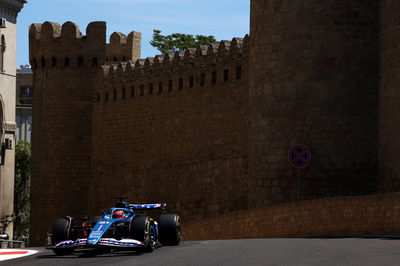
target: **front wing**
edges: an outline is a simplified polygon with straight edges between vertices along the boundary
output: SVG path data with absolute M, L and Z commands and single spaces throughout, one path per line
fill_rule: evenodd
M 64 241 L 59 243 L 54 246 L 47 247 L 48 249 L 67 248 L 75 248 L 79 247 L 84 248 L 94 248 L 98 246 L 108 246 L 112 247 L 131 248 L 136 248 L 144 247 L 144 243 L 141 242 L 137 240 L 131 239 L 125 239 L 117 240 L 113 238 L 101 238 L 98 243 L 94 244 L 88 244 L 88 240 L 89 239 L 85 238 L 84 239 L 70 240 Z

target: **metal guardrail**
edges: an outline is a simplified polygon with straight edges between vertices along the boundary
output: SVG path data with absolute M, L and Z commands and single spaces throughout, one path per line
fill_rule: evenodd
M 12 214 L 4 217 L 0 219 L 0 248 L 23 248 L 25 247 L 25 243 L 24 241 L 16 240 L 9 240 L 9 236 L 6 232 L 7 226 L 11 223 L 12 223 L 15 218 L 16 217 Z
M 25 248 L 25 243 L 23 241 L 13 240 L 0 240 L 0 248 Z

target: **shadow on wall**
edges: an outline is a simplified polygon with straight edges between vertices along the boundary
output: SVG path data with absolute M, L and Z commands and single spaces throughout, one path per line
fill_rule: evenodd
M 333 198 L 275 205 L 268 207 L 226 214 L 211 218 L 187 223 L 183 225 L 183 237 L 185 241 L 196 240 L 235 239 L 260 238 L 291 237 L 322 236 L 376 235 L 400 235 L 400 193 L 395 194 L 379 194 L 367 196 Z

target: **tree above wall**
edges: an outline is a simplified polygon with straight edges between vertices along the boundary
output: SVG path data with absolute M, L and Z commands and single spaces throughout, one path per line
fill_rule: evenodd
M 150 44 L 164 54 L 175 51 L 182 50 L 189 48 L 195 48 L 200 45 L 208 45 L 216 42 L 215 36 L 195 35 L 178 33 L 174 33 L 169 35 L 162 35 L 160 30 L 153 30 L 153 36 L 152 40 Z

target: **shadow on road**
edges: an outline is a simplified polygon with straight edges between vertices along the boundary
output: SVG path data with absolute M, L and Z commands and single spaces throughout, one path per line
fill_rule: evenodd
M 50 254 L 40 255 L 36 256 L 36 259 L 53 259 L 58 258 L 67 259 L 88 258 L 94 258 L 98 257 L 99 258 L 114 257 L 135 256 L 140 256 L 144 254 L 146 254 L 137 251 L 123 252 L 121 252 L 99 253 L 95 251 L 80 251 L 76 252 L 71 255 L 62 255 L 62 256 L 54 254 Z
M 400 240 L 400 235 L 324 235 L 320 236 L 308 236 L 302 237 L 300 238 L 307 239 L 344 239 L 348 238 L 365 239 L 371 239 L 390 240 Z

